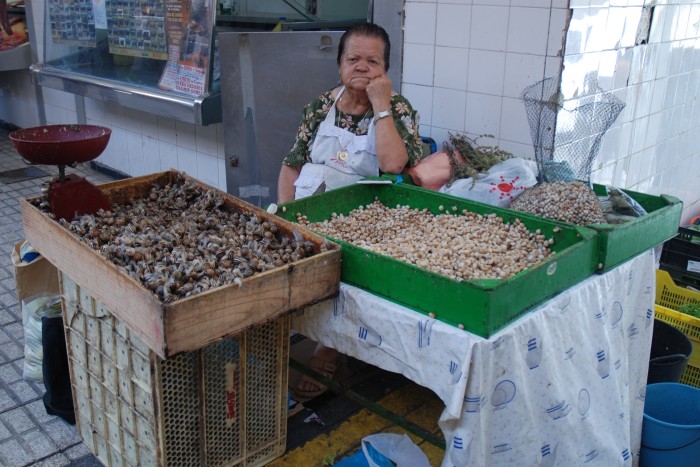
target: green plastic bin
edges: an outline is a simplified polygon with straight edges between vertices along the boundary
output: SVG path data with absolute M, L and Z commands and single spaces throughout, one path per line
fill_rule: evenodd
M 554 237 L 554 243 L 551 247 L 555 254 L 538 264 L 504 280 L 493 279 L 485 280 L 458 281 L 330 237 L 342 246 L 341 280 L 423 313 L 433 315 L 439 320 L 465 329 L 482 337 L 488 337 L 535 305 L 592 275 L 597 267 L 597 237 L 595 231 L 450 196 L 403 183 L 399 184 L 356 184 L 278 206 L 277 215 L 295 222 L 297 212 L 305 215 L 310 223 L 331 218 L 333 213 L 346 214 L 362 205 L 367 205 L 378 199 L 387 206 L 406 205 L 419 209 L 426 208 L 435 214 L 441 214 L 440 205 L 448 212 L 454 205 L 460 213 L 463 209 L 479 214 L 495 213 L 508 223 L 518 219 L 531 231 L 539 229 L 547 238 Z
M 663 195 L 655 196 L 624 189 L 623 191 L 636 201 L 646 210 L 647 214 L 629 221 L 623 224 L 592 224 L 585 226 L 598 232 L 598 263 L 597 272 L 602 273 L 606 272 L 649 249 L 653 248 L 674 237 L 677 233 L 682 211 L 682 202 L 673 196 Z M 599 196 L 603 196 L 607 193 L 604 185 L 593 184 L 594 191 Z

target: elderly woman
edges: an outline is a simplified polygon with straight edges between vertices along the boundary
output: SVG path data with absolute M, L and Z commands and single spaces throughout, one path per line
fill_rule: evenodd
M 285 202 L 353 183 L 362 178 L 387 173 L 399 174 L 405 167 L 414 165 L 421 156 L 421 141 L 418 131 L 418 116 L 406 99 L 392 91 L 392 82 L 387 76 L 390 47 L 388 35 L 380 26 L 368 23 L 359 23 L 347 30 L 340 40 L 337 62 L 339 67 L 340 86 L 324 93 L 305 107 L 294 146 L 283 162 L 278 181 L 278 202 Z
M 419 117 L 407 100 L 392 90 L 392 82 L 387 76 L 390 53 L 389 37 L 384 29 L 374 24 L 359 23 L 346 30 L 340 41 L 337 59 L 341 85 L 322 94 L 305 107 L 295 143 L 283 162 L 278 181 L 278 202 L 283 203 L 354 183 L 362 178 L 388 173 L 397 174 L 416 163 L 421 157 L 421 139 L 418 131 Z M 310 367 L 329 378 L 335 373 L 336 351 L 319 344 L 310 359 Z M 302 377 L 292 394 L 299 400 L 307 400 L 322 393 L 326 388 L 310 378 Z

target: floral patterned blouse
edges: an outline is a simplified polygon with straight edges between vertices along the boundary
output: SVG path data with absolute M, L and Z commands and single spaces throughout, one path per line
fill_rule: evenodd
M 297 167 L 311 161 L 311 151 L 318 127 L 326 117 L 334 101 L 331 89 L 309 103 L 303 110 L 302 119 L 295 142 L 290 153 L 283 159 L 283 164 Z M 400 95 L 394 94 L 390 101 L 393 118 L 397 129 L 406 146 L 409 161 L 407 166 L 413 166 L 422 156 L 422 144 L 418 129 L 419 123 L 419 115 L 411 106 L 407 99 Z M 373 116 L 372 108 L 365 114 L 359 116 L 343 113 L 336 108 L 336 126 L 353 132 L 357 135 L 366 135 Z

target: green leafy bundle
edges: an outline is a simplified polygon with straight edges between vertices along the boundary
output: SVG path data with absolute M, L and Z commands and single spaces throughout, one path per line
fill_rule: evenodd
M 493 166 L 513 157 L 513 154 L 502 149 L 497 146 L 481 146 L 476 143 L 482 137 L 494 137 L 491 135 L 485 134 L 472 139 L 465 135 L 449 133 L 449 142 L 444 142 L 444 150 L 449 156 L 451 168 L 451 178 L 448 185 L 461 178 L 471 178 L 474 184 L 480 173 L 486 172 Z M 464 162 L 460 161 L 455 152 L 459 154 L 464 158 Z

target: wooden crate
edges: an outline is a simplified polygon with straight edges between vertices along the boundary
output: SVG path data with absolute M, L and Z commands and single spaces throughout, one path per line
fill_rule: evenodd
M 219 287 L 197 295 L 165 304 L 158 297 L 80 240 L 68 230 L 42 212 L 27 200 L 20 199 L 25 234 L 28 241 L 57 268 L 87 290 L 142 339 L 145 344 L 163 358 L 208 345 L 223 337 L 234 335 L 258 323 L 264 322 L 330 297 L 337 293 L 340 279 L 340 247 L 304 228 L 272 215 L 261 209 L 195 180 L 202 188 L 215 190 L 224 197 L 226 206 L 239 212 L 254 213 L 261 219 L 274 221 L 281 231 L 291 236 L 293 231 L 314 244 L 318 254 L 244 279 L 241 287 L 235 284 Z M 155 183 L 167 184 L 176 179 L 178 172 L 170 171 L 99 185 L 112 202 L 121 204 L 146 195 Z M 329 248 L 327 252 L 318 252 L 324 240 Z
M 289 351 L 289 319 L 287 315 L 252 327 L 234 337 L 224 338 L 199 350 L 181 353 L 169 359 L 162 359 L 106 307 L 73 281 L 66 273 L 60 273 L 64 320 L 76 419 L 76 427 L 84 442 L 105 466 L 170 466 L 190 465 L 213 466 L 262 466 L 284 453 L 286 442 L 287 402 L 287 366 Z

